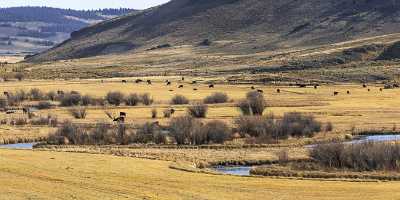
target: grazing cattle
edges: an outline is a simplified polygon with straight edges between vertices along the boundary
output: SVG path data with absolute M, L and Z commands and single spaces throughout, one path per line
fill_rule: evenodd
M 122 83 L 127 83 L 127 80 L 122 80 Z
M 394 82 L 393 87 L 398 88 L 400 87 L 399 84 L 395 83 Z
M 250 87 L 252 88 L 250 89 L 255 90 L 255 87 L 253 86 Z
M 23 113 L 26 114 L 29 112 L 29 108 L 23 108 Z
M 127 116 L 126 112 L 120 112 L 120 117 L 126 117 Z
M 183 77 L 180 79 L 183 81 L 186 79 Z
M 197 84 L 197 81 L 192 81 L 192 84 Z
M 4 92 L 3 94 L 8 97 L 9 97 L 9 92 Z
M 171 82 L 168 81 L 166 85 L 168 86 L 171 85 Z
M 282 91 L 279 89 L 277 89 L 277 93 L 280 93 Z
M 58 90 L 57 93 L 59 95 L 64 95 L 64 91 L 62 91 Z
M 214 88 L 214 84 L 210 84 L 209 87 L 210 88 Z
M 178 88 L 183 88 L 184 86 L 183 85 L 179 85 Z
M 339 95 L 339 92 L 336 92 L 335 90 L 334 95 L 335 96 Z
M 171 89 L 170 88 L 169 92 L 173 92 L 175 90 Z
M 301 88 L 306 88 L 308 86 L 305 84 L 299 84 L 298 86 Z
M 367 88 L 367 85 L 365 84 L 363 84 L 363 88 Z
M 193 88 L 194 92 L 195 91 L 199 90 L 197 88 Z
M 14 110 L 8 110 L 7 109 L 6 114 L 13 114 L 17 112 Z
M 368 92 L 372 91 L 370 90 L 372 89 L 368 89 Z
M 378 89 L 382 92 L 383 90 L 383 88 Z
M 140 83 L 144 81 L 140 79 L 136 79 L 135 82 L 136 83 Z
M 264 91 L 259 89 L 258 91 L 257 89 L 257 92 L 262 93 L 264 93 Z
M 347 91 L 347 94 L 350 94 L 350 91 Z
M 318 85 L 314 85 L 314 89 L 318 89 Z
M 172 113 L 170 114 L 174 114 L 176 112 L 174 108 L 171 108 L 170 112 Z
M 147 80 L 147 84 L 150 85 L 152 84 L 152 81 L 151 80 Z

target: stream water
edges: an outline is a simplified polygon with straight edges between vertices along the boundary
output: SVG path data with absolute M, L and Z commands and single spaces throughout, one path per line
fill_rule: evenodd
M 19 143 L 17 144 L 12 144 L 0 145 L 0 149 L 33 149 L 33 146 L 37 143 Z

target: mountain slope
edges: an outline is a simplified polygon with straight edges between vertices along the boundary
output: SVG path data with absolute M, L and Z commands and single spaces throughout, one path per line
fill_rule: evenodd
M 12 8 L 0 8 L 0 53 L 7 53 L 36 52 L 45 50 L 69 38 L 71 32 L 78 30 L 89 25 L 93 24 L 119 16 L 135 11 L 130 9 L 110 9 L 86 11 L 81 11 L 66 9 L 61 9 L 45 7 L 14 7 Z
M 95 25 L 73 33 L 71 39 L 52 49 L 28 59 L 35 62 L 86 57 L 137 50 L 144 50 L 161 44 L 181 45 L 185 44 L 196 45 L 205 39 L 216 40 L 218 45 L 212 45 L 211 50 L 228 51 L 238 53 L 250 53 L 267 50 L 328 44 L 371 36 L 400 32 L 400 0 L 359 0 L 355 1 L 343 0 L 204 0 L 173 0 L 169 3 L 145 11 Z

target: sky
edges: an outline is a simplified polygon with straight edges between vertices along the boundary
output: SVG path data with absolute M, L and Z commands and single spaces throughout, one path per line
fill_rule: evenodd
M 165 3 L 170 0 L 0 0 L 0 7 L 2 8 L 6 7 L 29 6 L 43 6 L 61 8 L 68 8 L 80 10 L 96 9 L 103 8 L 124 8 L 143 9 L 151 7 Z

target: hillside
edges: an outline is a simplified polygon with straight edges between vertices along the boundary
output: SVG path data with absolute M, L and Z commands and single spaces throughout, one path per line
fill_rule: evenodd
M 244 54 L 297 47 L 309 47 L 398 32 L 400 31 L 400 2 L 396 1 L 364 0 L 355 1 L 343 0 L 283 0 L 279 1 L 269 0 L 205 0 L 201 1 L 189 0 L 173 0 L 164 5 L 85 28 L 72 34 L 72 38 L 51 50 L 35 56 L 28 60 L 35 62 L 88 57 L 116 53 L 121 53 L 132 50 L 141 51 L 165 44 L 174 46 L 181 45 L 197 45 L 206 39 L 212 42 L 208 50 L 214 52 L 228 52 L 236 54 Z
M 31 53 L 36 53 L 52 47 L 57 44 L 69 38 L 71 32 L 78 30 L 87 26 L 93 24 L 135 11 L 130 9 L 110 9 L 86 11 L 81 11 L 66 9 L 61 9 L 45 7 L 14 7 L 12 8 L 0 8 L 0 54 Z

